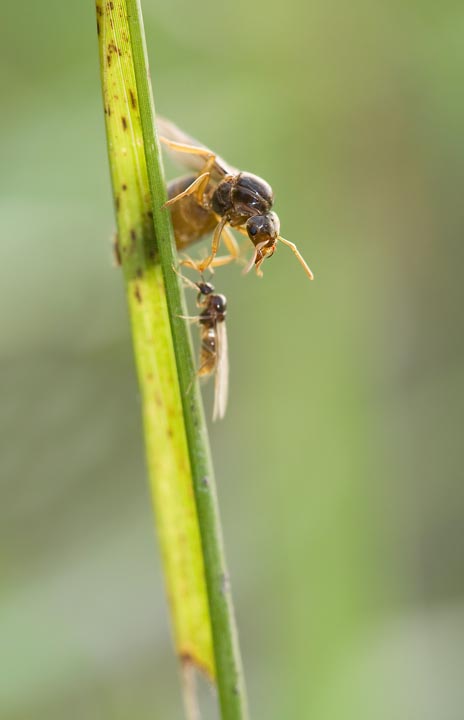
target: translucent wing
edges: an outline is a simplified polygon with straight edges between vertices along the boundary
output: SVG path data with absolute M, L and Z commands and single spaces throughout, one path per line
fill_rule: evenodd
M 233 175 L 238 174 L 238 170 L 227 163 L 206 146 L 190 136 L 179 128 L 173 123 L 165 118 L 157 115 L 157 127 L 160 138 L 185 146 L 188 146 L 205 151 L 199 154 L 194 152 L 190 153 L 186 150 L 177 149 L 164 144 L 168 152 L 172 154 L 176 161 L 188 168 L 197 172 L 201 172 L 205 166 L 208 156 L 214 155 L 215 159 L 211 172 L 214 178 L 221 179 L 226 175 Z
M 227 406 L 228 394 L 229 365 L 228 356 L 228 348 L 226 328 L 226 322 L 224 321 L 217 324 L 216 328 L 217 336 L 217 359 L 215 373 L 215 388 L 214 399 L 213 420 L 222 419 L 225 415 Z

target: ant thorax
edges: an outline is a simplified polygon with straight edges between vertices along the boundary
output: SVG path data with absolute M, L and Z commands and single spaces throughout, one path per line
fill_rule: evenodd
M 227 176 L 217 187 L 213 193 L 211 200 L 211 205 L 214 212 L 223 217 L 227 216 L 232 226 L 243 225 L 248 218 L 257 215 L 262 215 L 269 212 L 272 206 L 274 199 L 272 188 L 262 179 L 250 173 L 243 172 L 233 176 Z

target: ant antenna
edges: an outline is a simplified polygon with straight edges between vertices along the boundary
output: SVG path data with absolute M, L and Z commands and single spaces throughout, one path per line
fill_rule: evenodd
M 295 244 L 287 240 L 279 235 L 278 239 L 290 248 L 297 258 L 310 280 L 314 280 L 314 275 L 301 254 L 298 250 Z

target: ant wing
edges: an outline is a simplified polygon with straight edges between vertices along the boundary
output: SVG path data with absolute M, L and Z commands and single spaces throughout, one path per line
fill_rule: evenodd
M 173 123 L 165 118 L 157 115 L 157 128 L 160 139 L 177 161 L 186 167 L 199 173 L 203 171 L 208 162 L 212 177 L 218 180 L 223 178 L 227 175 L 237 175 L 239 171 L 231 166 L 206 146 L 190 136 L 179 128 Z
M 222 321 L 216 325 L 217 339 L 217 347 L 218 351 L 215 372 L 215 388 L 214 399 L 213 420 L 222 419 L 225 415 L 227 406 L 228 394 L 229 365 L 228 356 L 228 348 L 226 328 L 226 322 Z

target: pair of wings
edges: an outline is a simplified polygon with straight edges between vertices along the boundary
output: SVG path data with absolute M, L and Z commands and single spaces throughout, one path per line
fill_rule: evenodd
M 224 321 L 216 324 L 217 342 L 217 355 L 215 367 L 214 394 L 213 420 L 222 419 L 225 415 L 227 406 L 228 396 L 229 363 L 228 356 L 228 344 L 227 339 L 226 322 Z
M 170 121 L 160 116 L 157 116 L 157 130 L 161 141 L 165 140 L 164 146 L 169 153 L 173 156 L 175 160 L 186 167 L 199 173 L 203 170 L 208 156 L 214 155 L 215 160 L 211 170 L 212 178 L 217 181 L 221 180 L 227 175 L 237 175 L 239 170 L 230 165 L 213 151 L 203 144 L 190 136 Z M 199 149 L 205 151 L 202 153 L 188 153 L 188 147 Z M 174 143 L 183 147 L 182 151 L 168 144 Z

